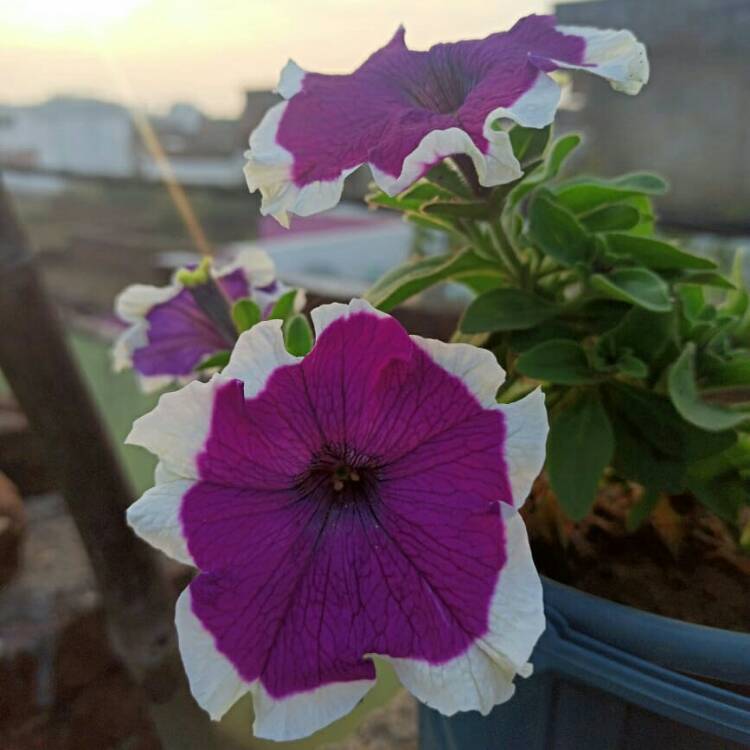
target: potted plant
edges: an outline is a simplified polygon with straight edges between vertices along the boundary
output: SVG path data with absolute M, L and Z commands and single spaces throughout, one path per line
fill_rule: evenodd
M 315 335 L 300 310 L 301 296 L 277 283 L 266 258 L 253 255 L 219 269 L 209 262 L 180 273 L 168 289 L 133 288 L 120 299 L 121 315 L 132 324 L 119 345 L 120 361 L 149 377 L 191 378 L 207 369 L 222 372 L 171 395 L 135 424 L 130 439 L 160 456 L 155 487 L 128 511 L 130 523 L 149 542 L 202 571 L 178 603 L 177 624 L 192 690 L 203 707 L 218 718 L 243 692 L 253 692 L 258 734 L 274 739 L 301 737 L 347 713 L 373 684 L 372 653 L 390 659 L 400 679 L 420 700 L 446 714 L 481 709 L 448 719 L 422 708 L 422 746 L 427 748 L 652 746 L 666 737 L 684 747 L 730 747 L 750 740 L 750 701 L 738 686 L 750 684 L 750 638 L 747 615 L 750 441 L 750 300 L 737 265 L 730 273 L 656 234 L 651 198 L 667 189 L 660 177 L 643 171 L 612 179 L 560 177 L 564 162 L 581 140 L 572 133 L 551 142 L 551 126 L 560 91 L 548 73 L 560 67 L 589 70 L 634 95 L 649 78 L 645 50 L 630 33 L 557 26 L 552 18 L 531 16 L 504 33 L 415 53 L 406 47 L 403 30 L 348 77 L 309 74 L 290 61 L 277 88 L 285 100 L 271 109 L 251 137 L 246 174 L 250 189 L 262 192 L 262 210 L 287 225 L 290 214 L 309 215 L 337 204 L 345 177 L 364 161 L 370 163 L 377 186 L 367 201 L 450 238 L 449 252 L 421 257 L 384 275 L 362 300 L 313 310 Z M 471 296 L 451 344 L 409 337 L 386 313 L 432 286 L 458 282 Z M 542 628 L 540 589 L 518 513 L 542 464 L 546 427 L 538 388 L 544 389 L 550 422 L 546 467 L 524 512 L 544 582 L 547 628 L 532 657 L 536 670 L 511 701 L 514 675 L 530 676 L 526 659 Z M 396 574 L 389 567 L 409 554 L 392 552 L 380 513 L 391 482 L 417 477 L 417 490 L 398 488 L 388 512 L 413 531 L 407 546 L 431 561 Z M 265 607 L 291 578 L 309 584 L 299 590 L 309 612 L 292 599 Z M 431 454 L 419 433 L 452 413 L 453 419 Z M 494 422 L 481 438 L 455 432 L 472 413 Z M 312 506 L 319 535 L 300 534 L 295 555 L 279 553 L 295 531 L 307 529 Z M 279 644 L 264 641 L 269 611 L 274 633 L 298 629 Z M 465 610 L 458 616 L 436 592 L 444 587 Z M 418 583 L 430 569 L 439 578 L 437 589 Z M 317 576 L 319 539 L 329 562 Z

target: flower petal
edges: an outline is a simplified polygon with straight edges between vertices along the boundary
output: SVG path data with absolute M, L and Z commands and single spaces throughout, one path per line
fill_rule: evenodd
M 489 631 L 462 654 L 446 662 L 437 664 L 411 659 L 389 659 L 403 685 L 422 702 L 448 716 L 460 711 L 478 710 L 485 716 L 493 707 L 510 699 L 515 691 L 513 680 L 517 674 L 526 677 L 532 673 L 527 661 L 545 626 L 541 583 L 534 566 L 523 521 L 514 510 L 503 508 L 507 558 L 498 579 L 490 608 Z
M 504 454 L 508 472 L 514 507 L 519 508 L 525 501 L 529 494 L 533 482 L 541 471 L 545 460 L 547 434 L 549 429 L 542 388 L 538 388 L 518 401 L 508 404 L 499 404 L 494 407 L 504 415 L 507 432 L 504 447 Z
M 280 741 L 299 739 L 315 732 L 349 713 L 375 684 L 375 680 L 358 680 L 350 682 L 324 685 L 311 691 L 279 698 L 275 698 L 268 693 L 260 682 L 253 691 L 253 705 L 255 716 L 253 732 L 257 737 Z
M 194 484 L 192 480 L 178 479 L 159 483 L 144 493 L 141 498 L 131 505 L 127 511 L 127 521 L 137 534 L 152 546 L 184 564 L 195 565 L 187 547 L 187 542 L 183 534 L 180 516 L 183 499 Z
M 175 617 L 180 651 L 192 693 L 199 705 L 208 712 L 212 719 L 219 720 L 234 703 L 251 688 L 251 684 L 243 681 L 230 661 L 216 648 L 214 638 L 205 628 L 193 612 L 191 591 L 189 585 L 180 595 L 177 601 Z
M 320 305 L 311 311 L 311 316 L 316 337 L 318 339 L 330 324 L 340 319 L 345 319 L 362 312 L 367 313 L 382 319 L 390 319 L 390 316 L 374 307 L 366 300 L 358 298 L 354 298 L 348 303 L 337 303 L 337 302 Z
M 608 79 L 615 90 L 632 95 L 638 94 L 643 86 L 648 82 L 650 73 L 649 64 L 645 47 L 629 30 L 602 30 L 593 28 L 573 26 L 559 26 L 558 30 L 565 34 L 579 37 L 585 40 L 585 51 L 583 59 L 578 65 L 560 60 L 555 61 L 561 67 L 584 70 Z
M 171 299 L 179 293 L 179 288 L 172 286 L 159 287 L 142 284 L 136 284 L 127 287 L 116 296 L 114 304 L 116 315 L 124 321 L 135 323 L 140 322 L 150 309 Z
M 463 153 L 472 159 L 480 184 L 490 187 L 514 180 L 522 175 L 507 133 L 492 126 L 500 118 L 510 118 L 523 126 L 541 128 L 552 122 L 560 99 L 560 88 L 547 74 L 560 67 L 583 69 L 609 78 L 618 89 L 635 94 L 649 76 L 644 47 L 628 32 L 614 32 L 574 27 L 556 27 L 553 16 L 531 16 L 520 20 L 509 32 L 493 34 L 484 39 L 436 45 L 426 51 L 412 51 L 406 47 L 403 28 L 350 75 L 323 75 L 304 72 L 291 61 L 283 71 L 279 90 L 288 100 L 271 109 L 251 137 L 246 173 L 249 189 L 262 191 L 262 211 L 288 224 L 288 212 L 305 216 L 332 207 L 340 200 L 344 178 L 362 164 L 368 164 L 379 187 L 392 196 L 404 190 L 445 157 Z
M 297 63 L 290 59 L 282 70 L 279 82 L 275 91 L 285 99 L 289 99 L 301 91 L 306 73 Z
M 462 380 L 464 384 L 484 407 L 496 406 L 496 394 L 506 377 L 505 372 L 490 351 L 464 343 L 447 343 L 433 339 L 428 339 L 412 335 L 411 339 L 421 348 L 440 366 Z
M 231 354 L 229 362 L 221 373 L 224 378 L 234 378 L 243 381 L 245 398 L 252 398 L 265 388 L 269 377 L 278 368 L 298 362 L 301 359 L 290 354 L 285 347 L 282 330 L 283 320 L 268 320 L 257 324 L 240 335 Z
M 194 381 L 177 391 L 163 394 L 154 409 L 136 420 L 125 442 L 143 447 L 160 458 L 166 469 L 183 478 L 193 479 L 198 476 L 197 460 L 210 431 L 215 389 L 223 381 L 219 375 L 207 383 Z

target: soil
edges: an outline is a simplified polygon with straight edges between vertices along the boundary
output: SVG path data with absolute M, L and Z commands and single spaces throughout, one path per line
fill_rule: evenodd
M 535 561 L 541 573 L 553 579 L 593 594 L 647 611 L 689 622 L 743 632 L 750 632 L 750 553 L 742 552 L 729 526 L 689 496 L 662 497 L 650 517 L 634 530 L 628 529 L 627 516 L 642 498 L 642 490 L 634 484 L 612 483 L 602 489 L 591 514 L 579 523 L 565 519 L 545 478 L 541 477 L 535 485 L 531 497 L 522 511 L 528 526 Z

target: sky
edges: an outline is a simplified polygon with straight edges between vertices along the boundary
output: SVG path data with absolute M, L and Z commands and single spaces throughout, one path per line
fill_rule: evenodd
M 517 18 L 532 12 L 549 12 L 550 0 L 286 0 L 0 0 L 0 103 L 33 103 L 57 94 L 83 95 L 130 102 L 157 111 L 177 101 L 191 101 L 213 116 L 235 117 L 241 109 L 244 89 L 273 87 L 281 68 L 290 56 L 305 69 L 328 73 L 349 72 L 371 52 L 386 43 L 401 22 L 406 26 L 408 46 L 419 50 L 437 42 L 478 37 L 509 27 Z

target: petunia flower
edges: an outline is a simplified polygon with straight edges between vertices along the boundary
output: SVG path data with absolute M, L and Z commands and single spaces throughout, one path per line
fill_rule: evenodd
M 472 160 L 480 185 L 491 187 L 520 178 L 522 169 L 514 155 L 507 132 L 492 127 L 499 118 L 507 118 L 525 127 L 541 128 L 552 122 L 560 99 L 560 87 L 547 73 L 563 67 L 584 70 L 607 78 L 616 90 L 635 95 L 648 80 L 649 68 L 645 48 L 630 32 L 556 25 L 554 17 L 532 15 L 518 21 L 510 31 L 492 34 L 484 39 L 436 45 L 424 52 L 407 49 L 402 26 L 391 40 L 349 75 L 326 75 L 306 72 L 291 60 L 283 70 L 277 90 L 286 101 L 272 107 L 251 136 L 245 172 L 250 191 L 260 190 L 262 197 L 261 213 L 274 215 L 281 223 L 288 224 L 288 212 L 305 216 L 333 207 L 340 200 L 345 178 L 362 164 L 369 164 L 376 184 L 389 195 L 397 195 L 425 174 L 432 166 L 451 155 L 464 154 Z
M 219 351 L 231 349 L 235 341 L 220 331 L 199 306 L 191 293 L 180 281 L 178 271 L 169 285 L 161 287 L 139 284 L 129 286 L 119 294 L 115 302 L 116 315 L 130 326 L 119 337 L 113 348 L 113 361 L 115 372 L 133 367 L 145 392 L 156 390 L 174 381 L 185 381 L 195 376 L 195 368 L 209 356 Z M 287 290 L 276 278 L 273 261 L 264 251 L 248 250 L 239 254 L 235 261 L 211 273 L 229 303 L 248 296 L 258 304 L 265 316 L 278 298 Z
M 136 421 L 128 440 L 159 456 L 156 485 L 128 510 L 128 523 L 149 543 L 201 571 L 178 600 L 176 618 L 181 653 L 195 699 L 217 720 L 248 690 L 254 698 L 256 736 L 282 740 L 306 736 L 349 712 L 375 683 L 374 654 L 392 663 L 401 681 L 418 699 L 446 714 L 474 709 L 484 713 L 512 696 L 514 676 L 530 674 L 529 656 L 544 627 L 541 585 L 531 557 L 524 525 L 517 512 L 543 462 L 547 423 L 541 390 L 511 405 L 497 405 L 494 396 L 505 375 L 489 350 L 409 336 L 396 320 L 359 300 L 320 306 L 312 312 L 317 342 L 305 358 L 295 358 L 285 351 L 279 321 L 263 321 L 241 336 L 226 368 L 206 383 L 196 381 L 161 398 L 156 409 Z

